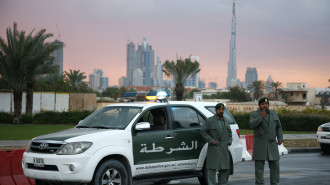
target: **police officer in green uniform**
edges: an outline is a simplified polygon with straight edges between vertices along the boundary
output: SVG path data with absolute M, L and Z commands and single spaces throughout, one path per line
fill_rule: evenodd
M 229 154 L 228 145 L 232 145 L 232 132 L 230 128 L 229 122 L 223 117 L 225 108 L 223 103 L 218 103 L 215 108 L 216 114 L 213 116 L 206 119 L 205 124 L 201 128 L 201 134 L 208 144 L 207 157 L 206 161 L 207 175 L 207 179 L 208 185 L 216 185 L 216 172 L 219 171 L 218 178 L 218 185 L 227 185 L 227 176 L 229 172 L 230 165 L 229 164 Z
M 253 159 L 255 160 L 255 171 L 256 185 L 264 185 L 264 164 L 266 159 L 269 165 L 270 171 L 270 181 L 271 185 L 279 185 L 279 161 L 280 157 L 279 154 L 278 145 L 281 145 L 283 141 L 283 136 L 281 123 L 279 119 L 278 114 L 274 111 L 269 109 L 269 98 L 261 98 L 258 102 L 259 106 L 258 110 L 251 113 L 249 123 L 251 128 L 254 129 Z

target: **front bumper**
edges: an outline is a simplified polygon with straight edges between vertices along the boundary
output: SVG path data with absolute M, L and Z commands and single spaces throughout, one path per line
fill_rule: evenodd
M 330 132 L 317 132 L 317 140 L 319 143 L 326 144 L 330 144 Z
M 25 152 L 23 155 L 22 164 L 23 171 L 25 176 L 36 179 L 48 180 L 53 181 L 76 182 L 90 182 L 92 179 L 94 170 L 93 166 L 96 166 L 91 163 L 91 154 L 85 153 L 74 155 L 59 155 L 53 154 L 29 153 Z M 34 158 L 42 159 L 44 166 L 42 167 L 34 164 Z

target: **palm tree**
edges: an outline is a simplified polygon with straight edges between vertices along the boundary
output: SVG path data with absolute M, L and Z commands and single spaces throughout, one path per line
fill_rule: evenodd
M 78 90 L 80 86 L 84 83 L 83 80 L 86 79 L 85 73 L 84 72 L 80 72 L 80 70 L 71 70 L 71 68 L 69 72 L 65 71 L 65 79 L 66 83 L 68 83 L 74 90 Z
M 180 59 L 177 59 L 176 63 L 173 61 L 166 60 L 163 66 L 163 71 L 167 77 L 172 78 L 172 79 L 175 84 L 175 89 L 174 89 L 176 96 L 177 101 L 181 101 L 183 97 L 184 91 L 184 84 L 187 79 L 193 76 L 199 72 L 200 72 L 199 63 L 196 61 L 193 62 L 188 58 L 184 60 Z
M 278 86 L 279 88 L 282 84 L 282 83 L 278 81 L 276 82 L 272 82 L 271 85 L 274 89 L 275 97 L 276 102 L 278 99 Z
M 18 31 L 16 22 L 15 24 L 14 22 L 13 29 L 7 28 L 6 32 L 7 38 L 7 43 L 0 36 L 0 74 L 7 83 L 13 89 L 14 101 L 14 118 L 13 123 L 21 123 L 22 98 L 22 92 L 24 87 L 26 83 L 25 68 L 26 63 L 32 60 L 33 58 L 32 54 L 34 50 L 34 46 L 32 40 L 32 32 L 27 36 L 24 31 Z
M 35 48 L 34 47 L 33 55 L 34 59 L 28 62 L 25 66 L 25 73 L 27 82 L 26 91 L 27 95 L 26 96 L 27 100 L 26 105 L 26 114 L 31 115 L 32 115 L 33 105 L 33 92 L 34 86 L 36 79 L 37 76 L 43 74 L 48 74 L 46 73 L 50 71 L 45 71 L 45 67 L 46 69 L 50 65 L 52 65 L 51 62 L 53 58 L 51 55 L 51 53 L 60 48 L 64 46 L 51 43 L 45 42 L 46 39 L 53 36 L 52 34 L 46 34 L 46 29 L 42 29 L 33 37 L 31 39 Z
M 263 92 L 265 88 L 265 83 L 262 81 L 255 81 L 248 87 L 252 89 L 253 95 L 253 100 L 257 100 L 257 99 L 261 98 L 261 97 L 263 94 Z

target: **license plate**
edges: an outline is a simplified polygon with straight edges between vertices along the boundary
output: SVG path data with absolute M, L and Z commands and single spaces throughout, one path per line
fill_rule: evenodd
M 330 134 L 327 134 L 326 137 L 328 139 L 330 139 Z
M 33 158 L 33 165 L 36 167 L 44 167 L 44 159 L 42 158 Z

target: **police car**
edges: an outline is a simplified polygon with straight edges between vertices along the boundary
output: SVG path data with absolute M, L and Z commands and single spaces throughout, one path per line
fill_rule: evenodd
M 114 185 L 127 185 L 148 181 L 160 184 L 165 184 L 174 179 L 198 177 L 200 184 L 207 185 L 205 174 L 206 170 L 204 165 L 207 151 L 207 145 L 200 133 L 200 128 L 205 122 L 206 118 L 214 115 L 216 103 L 175 101 L 166 102 L 169 94 L 165 92 L 145 93 L 145 98 L 152 101 L 147 102 L 117 103 L 101 108 L 90 115 L 73 128 L 67 130 L 36 137 L 29 144 L 23 156 L 22 165 L 24 173 L 27 177 L 36 179 L 36 184 L 54 184 L 64 182 L 97 185 L 109 184 Z M 233 135 L 233 142 L 230 148 L 230 169 L 228 175 L 233 173 L 234 164 L 242 160 L 242 147 L 239 140 L 239 127 L 230 113 L 226 108 L 224 116 L 229 120 Z M 132 93 L 125 98 L 133 100 L 138 97 L 138 93 Z
M 317 132 L 317 141 L 320 143 L 321 149 L 324 153 L 330 153 L 330 122 L 328 123 L 326 123 L 319 126 Z

